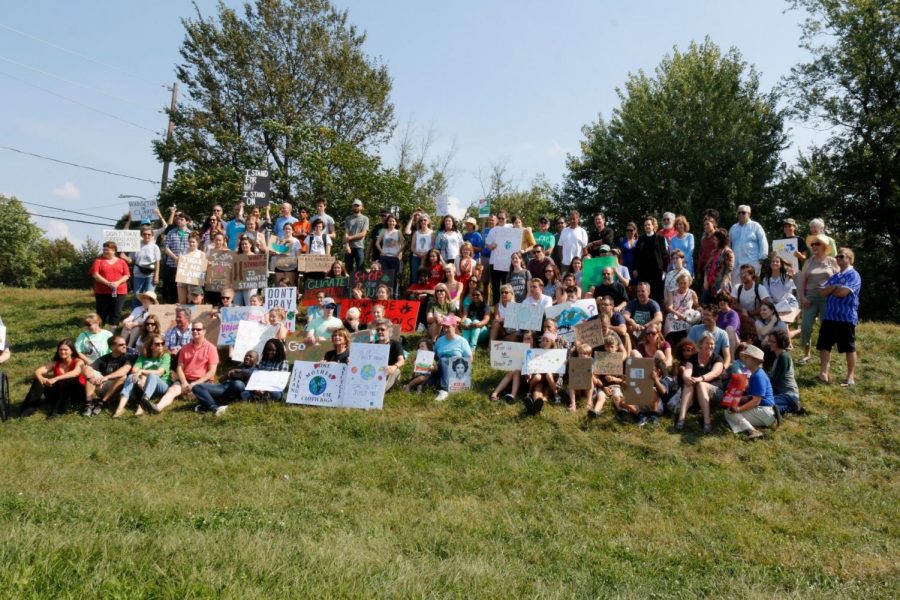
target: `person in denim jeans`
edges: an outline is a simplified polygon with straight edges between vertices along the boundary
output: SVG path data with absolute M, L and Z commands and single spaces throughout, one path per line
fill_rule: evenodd
M 204 383 L 196 385 L 192 389 L 194 395 L 199 403 L 195 408 L 195 412 L 211 412 L 216 416 L 223 414 L 226 407 L 219 404 L 241 397 L 249 378 L 256 366 L 259 359 L 257 352 L 250 350 L 245 355 L 241 367 L 229 370 L 223 378 L 222 384 Z
M 155 413 L 151 399 L 157 394 L 163 395 L 168 391 L 171 360 L 171 356 L 167 350 L 163 336 L 158 333 L 149 335 L 145 341 L 142 354 L 138 358 L 125 382 L 120 394 L 119 403 L 112 417 L 117 418 L 124 414 L 126 405 L 133 394 L 139 394 L 138 402 L 141 407 Z

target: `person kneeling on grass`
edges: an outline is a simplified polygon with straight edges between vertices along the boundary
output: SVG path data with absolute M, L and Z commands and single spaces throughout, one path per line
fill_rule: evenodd
M 193 390 L 194 386 L 214 381 L 216 369 L 219 361 L 217 347 L 204 338 L 204 324 L 198 321 L 191 324 L 191 342 L 183 346 L 178 355 L 177 365 L 172 385 L 156 405 L 149 403 L 145 407 L 156 414 L 171 405 L 177 396 L 183 394 L 190 398 L 194 396 Z M 217 407 L 216 415 L 224 414 L 224 407 Z M 136 411 L 136 416 L 143 414 L 143 405 Z
M 735 433 L 747 432 L 747 439 L 758 439 L 765 435 L 755 427 L 769 427 L 776 422 L 775 406 L 773 390 L 769 379 L 762 367 L 764 360 L 764 353 L 759 347 L 749 346 L 741 353 L 741 358 L 751 372 L 747 394 L 741 398 L 738 406 L 730 408 L 724 417 Z
M 228 370 L 219 384 L 209 382 L 194 385 L 192 391 L 198 402 L 194 409 L 196 413 L 211 412 L 216 416 L 221 416 L 227 408 L 227 403 L 238 398 L 244 398 L 245 393 L 249 399 L 250 392 L 245 391 L 246 385 L 259 360 L 257 351 L 251 350 L 245 354 L 241 367 Z M 278 393 L 279 400 L 282 393 Z

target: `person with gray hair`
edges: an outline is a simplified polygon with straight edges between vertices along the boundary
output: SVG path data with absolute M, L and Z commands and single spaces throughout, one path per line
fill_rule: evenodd
M 824 220 L 820 218 L 814 218 L 809 223 L 810 235 L 820 235 L 826 239 L 830 248 L 831 252 L 830 251 L 831 256 L 836 256 L 838 249 L 834 239 L 826 234 L 826 230 Z
M 769 244 L 765 232 L 760 224 L 751 220 L 751 208 L 747 205 L 739 205 L 737 211 L 739 220 L 729 229 L 729 240 L 735 256 L 735 263 L 732 277 L 735 288 L 740 282 L 741 266 L 750 265 L 754 267 L 754 272 L 760 273 L 761 262 L 767 258 L 769 250 Z
M 676 216 L 673 212 L 663 212 L 661 224 L 658 234 L 665 238 L 668 243 L 677 233 L 674 227 L 674 223 Z

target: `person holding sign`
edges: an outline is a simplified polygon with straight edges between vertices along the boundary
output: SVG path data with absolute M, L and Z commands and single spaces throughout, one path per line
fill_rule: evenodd
M 436 341 L 434 345 L 434 352 L 439 362 L 440 384 L 440 389 L 436 398 L 437 402 L 443 401 L 449 396 L 448 385 L 448 377 L 444 370 L 451 359 L 458 358 L 472 359 L 472 350 L 465 338 L 458 335 L 457 328 L 460 319 L 455 315 L 450 314 L 443 317 L 440 323 L 442 335 Z
M 93 278 L 96 310 L 104 325 L 117 326 L 124 301 L 128 292 L 127 283 L 130 276 L 128 264 L 116 255 L 117 249 L 116 243 L 111 241 L 103 243 L 101 256 L 94 261 L 89 271 L 89 275 Z
M 351 341 L 350 332 L 345 329 L 339 329 L 332 332 L 331 339 L 334 348 L 326 352 L 323 359 L 326 362 L 334 362 L 344 364 L 348 364 L 349 354 L 349 349 Z
M 521 361 L 519 367 L 507 372 L 491 393 L 489 397 L 490 401 L 498 401 L 501 393 L 505 390 L 507 386 L 511 386 L 511 392 L 504 395 L 503 398 L 509 404 L 514 403 L 522 382 Z M 535 332 L 528 330 L 523 333 L 522 339 L 522 343 L 526 344 L 528 348 L 534 347 L 535 337 Z
M 421 394 L 423 386 L 434 378 L 438 371 L 438 364 L 433 350 L 434 346 L 429 338 L 424 337 L 419 340 L 415 365 L 414 377 L 408 384 L 403 387 L 404 391 L 412 393 L 414 389 Z M 420 361 L 420 354 L 426 353 L 432 357 L 427 373 L 418 370 L 425 367 L 419 364 L 422 362 L 428 365 L 428 361 Z
M 200 248 L 200 235 L 196 232 L 192 232 L 188 235 L 187 246 L 187 250 L 178 256 L 178 262 L 182 262 L 186 259 L 203 259 L 205 265 L 205 253 Z M 189 301 L 189 290 L 197 284 L 177 283 L 177 290 L 178 304 L 187 304 Z M 205 266 L 204 267 L 204 275 L 205 273 Z
M 175 215 L 174 221 L 175 226 L 165 234 L 163 252 L 167 256 L 163 271 L 164 287 L 164 297 L 167 303 L 185 303 L 187 299 L 178 297 L 178 289 L 175 280 L 178 259 L 180 255 L 188 251 L 189 244 L 188 240 L 190 232 L 187 226 L 188 219 L 184 213 L 179 211 Z

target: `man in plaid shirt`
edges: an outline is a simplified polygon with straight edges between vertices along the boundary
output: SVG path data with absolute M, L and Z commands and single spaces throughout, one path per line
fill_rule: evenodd
M 175 214 L 175 227 L 164 236 L 163 252 L 166 256 L 163 272 L 164 296 L 166 303 L 177 303 L 177 292 L 175 280 L 178 258 L 182 254 L 187 252 L 188 246 L 189 231 L 187 227 L 187 218 L 181 211 Z

